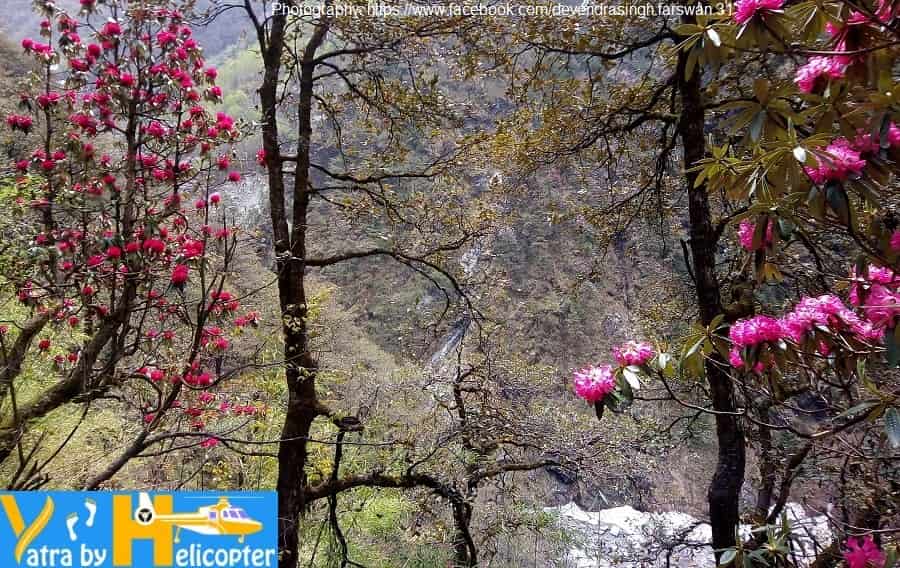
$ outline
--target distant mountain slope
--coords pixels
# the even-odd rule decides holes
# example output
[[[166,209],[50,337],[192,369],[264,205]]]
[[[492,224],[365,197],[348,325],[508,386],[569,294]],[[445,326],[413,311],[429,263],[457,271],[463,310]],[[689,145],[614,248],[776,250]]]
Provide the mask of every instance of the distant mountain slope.
[[[216,55],[236,42],[239,37],[250,29],[248,19],[242,10],[231,9],[217,17],[212,23],[196,27],[195,34],[208,56]],[[35,10],[31,0],[5,0],[4,5],[5,10],[0,15],[0,33],[11,42],[18,43],[23,37],[36,35],[41,17]],[[56,5],[74,15],[78,15],[80,8],[79,0],[56,0]],[[210,0],[198,0],[196,12],[201,13],[208,9],[211,4]]]

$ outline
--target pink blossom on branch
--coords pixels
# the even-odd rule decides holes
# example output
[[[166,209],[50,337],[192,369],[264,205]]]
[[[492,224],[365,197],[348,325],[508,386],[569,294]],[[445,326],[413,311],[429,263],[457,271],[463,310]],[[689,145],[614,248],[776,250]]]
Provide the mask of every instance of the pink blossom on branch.
[[[615,388],[615,380],[612,368],[608,365],[599,365],[597,366],[589,366],[574,372],[574,389],[577,395],[592,404],[602,399]]]
[[[733,344],[741,348],[755,345],[765,342],[775,342],[779,340],[783,337],[784,333],[781,323],[778,319],[764,315],[759,315],[748,319],[736,321],[731,327],[730,332],[730,338]]]
[[[763,16],[766,11],[780,10],[784,3],[784,0],[738,0],[735,3],[735,11],[733,17],[738,24],[742,24],[754,17],[759,15]]]
[[[753,243],[754,237],[756,230],[756,224],[748,220],[744,220],[739,224],[738,231],[738,235],[741,246],[748,251],[752,251],[772,244],[773,240],[773,223],[770,219],[766,228],[766,232],[762,243],[754,248]]]
[[[852,537],[847,540],[846,547],[843,554],[849,568],[883,568],[886,558],[884,552],[879,549],[875,543],[871,535],[867,535],[863,538],[858,538]]]
[[[636,365],[637,366],[643,365],[655,355],[655,351],[650,344],[645,342],[628,341],[619,346],[613,347],[612,351],[615,359],[620,366]]]
[[[838,57],[820,56],[816,56],[811,58],[806,64],[797,69],[794,80],[800,90],[805,93],[811,93],[821,84],[827,81],[844,78],[847,66],[846,62]]]
[[[822,184],[829,181],[842,181],[853,175],[858,175],[866,165],[866,160],[860,158],[860,152],[852,147],[849,141],[842,137],[834,140],[825,150],[828,156],[818,158],[819,164],[816,168],[806,167],[804,169],[811,179],[817,184]]]

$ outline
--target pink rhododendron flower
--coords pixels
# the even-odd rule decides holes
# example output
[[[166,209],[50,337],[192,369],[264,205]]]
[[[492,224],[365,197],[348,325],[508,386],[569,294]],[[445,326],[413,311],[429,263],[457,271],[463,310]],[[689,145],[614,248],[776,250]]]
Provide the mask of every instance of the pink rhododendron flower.
[[[234,119],[230,116],[223,112],[216,112],[216,125],[219,129],[224,130],[231,130],[234,125]]]
[[[825,81],[843,78],[847,67],[846,62],[842,59],[838,57],[820,56],[816,56],[811,58],[806,64],[797,69],[794,80],[798,87],[802,92],[809,93],[813,92],[820,81],[820,79]]]
[[[634,365],[640,366],[644,364],[652,358],[655,354],[653,347],[649,344],[644,342],[628,341],[619,346],[613,347],[612,351],[615,359],[621,366]]]
[[[187,265],[177,265],[173,270],[171,277],[171,281],[173,285],[180,288],[184,286],[188,279],[189,275],[189,269]]]
[[[900,251],[900,231],[894,231],[891,236],[889,245],[892,251]]]
[[[21,130],[27,132],[30,130],[33,124],[33,120],[30,116],[14,114],[7,116],[6,123],[14,130]]]
[[[866,535],[863,539],[851,537],[847,541],[844,556],[849,568],[883,568],[885,561],[885,554],[876,545],[871,535]]]
[[[876,14],[879,20],[883,23],[888,23],[900,13],[900,5],[895,5],[893,0],[879,0],[876,6]]]
[[[820,184],[833,180],[842,181],[846,179],[852,174],[859,174],[866,165],[866,160],[860,158],[860,152],[854,149],[846,138],[836,138],[825,150],[829,158],[823,157],[819,159],[819,166],[815,168],[805,167],[806,172],[815,183]]]
[[[590,366],[574,372],[574,389],[577,395],[590,403],[594,403],[602,399],[615,388],[615,380],[612,368],[608,365],[601,365],[597,366]]]
[[[744,220],[739,224],[738,235],[741,246],[748,251],[752,251],[770,245],[773,241],[773,222],[769,220],[764,240],[759,246],[754,248],[753,244],[754,236],[756,229],[756,224],[748,220]]]
[[[816,326],[824,326],[835,332],[848,331],[865,341],[874,341],[880,338],[881,333],[871,321],[864,321],[855,313],[844,305],[842,301],[834,295],[827,294],[815,298],[811,297],[804,298],[795,306],[794,310],[783,317],[781,323],[787,337],[798,343]]]
[[[765,342],[773,342],[777,341],[783,337],[784,333],[781,323],[778,319],[764,315],[758,315],[753,317],[735,322],[731,327],[729,336],[733,344],[741,348]]]
[[[851,143],[852,147],[862,153],[876,153],[880,150],[881,142],[879,135],[874,135],[870,132],[864,129],[857,130],[857,135]],[[890,147],[900,146],[900,128],[892,122],[888,125],[887,142]]]
[[[889,327],[892,325],[895,319],[900,313],[900,294],[887,288],[886,286],[880,284],[876,284],[872,286],[862,307],[866,317],[874,326]]]
[[[736,348],[732,348],[729,352],[729,361],[732,366],[736,368],[742,368],[745,363],[741,355],[739,350]]]
[[[182,246],[182,253],[186,259],[193,259],[201,257],[204,253],[205,247],[204,242],[200,240],[195,240],[191,239],[184,242]]]
[[[735,11],[733,17],[736,23],[742,24],[763,11],[779,10],[784,3],[784,0],[738,0],[735,4]]]
[[[100,29],[100,34],[104,36],[115,36],[120,35],[122,31],[121,27],[118,23],[113,21],[109,21]]]

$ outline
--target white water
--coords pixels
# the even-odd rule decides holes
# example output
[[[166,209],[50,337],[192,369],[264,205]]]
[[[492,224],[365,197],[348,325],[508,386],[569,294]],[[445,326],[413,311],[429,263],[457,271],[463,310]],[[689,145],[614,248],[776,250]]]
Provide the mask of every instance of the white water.
[[[619,507],[593,512],[584,511],[573,502],[559,507],[544,509],[558,516],[560,525],[576,537],[565,559],[566,568],[642,568],[671,566],[682,568],[715,566],[712,548],[708,544],[711,540],[711,526],[687,514],[678,512],[645,513],[628,506]],[[790,502],[785,508],[794,536],[794,558],[798,565],[807,566],[818,551],[830,545],[832,539],[826,516],[808,516],[800,504]],[[741,525],[741,532],[745,537],[749,535],[751,526]]]

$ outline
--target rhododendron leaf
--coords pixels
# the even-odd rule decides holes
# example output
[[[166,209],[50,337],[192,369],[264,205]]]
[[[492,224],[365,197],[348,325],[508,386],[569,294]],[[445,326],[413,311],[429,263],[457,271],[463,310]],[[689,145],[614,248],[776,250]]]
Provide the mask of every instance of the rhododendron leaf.
[[[693,73],[697,63],[699,55],[699,50],[692,48],[688,55],[685,66],[685,80],[689,80]]]
[[[713,344],[714,348],[723,359],[727,359],[729,355],[730,347],[730,343],[726,339],[722,338],[713,338]]]
[[[758,101],[764,105],[768,102],[769,98],[769,82],[763,78],[757,78],[753,84],[753,89],[754,95]]]
[[[879,404],[877,401],[868,400],[860,403],[846,410],[835,417],[834,421],[839,421],[840,419],[853,417],[862,412],[868,411]]]
[[[889,407],[886,411],[884,415],[885,431],[892,448],[896,449],[900,447],[900,412],[895,407]]]
[[[850,225],[851,213],[847,196],[841,184],[833,181],[826,186],[826,197],[829,205],[844,225]]]
[[[780,238],[785,241],[789,239],[792,235],[796,227],[794,223],[787,219],[779,218],[776,225]]]
[[[724,551],[721,556],[719,560],[718,566],[726,566],[730,564],[736,559],[737,553],[736,549],[730,548]]]
[[[893,568],[897,564],[898,556],[898,551],[896,546],[891,547],[887,547],[885,550],[885,560],[883,568]]]
[[[622,373],[625,380],[628,384],[633,390],[640,390],[639,373],[639,368],[632,366],[627,366],[622,369]]]
[[[689,36],[698,34],[703,32],[703,28],[695,24],[680,24],[674,28],[675,33],[682,36]]]
[[[754,232],[752,242],[752,250],[757,250],[761,249],[768,231],[768,218],[762,214],[757,220],[754,228]]]
[[[817,186],[813,186],[810,190],[807,199],[807,207],[808,205],[810,215],[817,220],[824,218],[825,206],[825,199],[824,195]]]
[[[621,381],[617,386],[617,388],[607,395],[604,399],[605,404],[615,413],[620,413],[625,411],[632,404],[634,396],[631,388],[626,381]]]
[[[711,335],[718,331],[724,320],[725,314],[719,314],[713,318],[707,328],[707,332]]]
[[[598,420],[602,420],[603,415],[605,407],[604,401],[602,399],[595,402],[594,405],[595,413]]]

